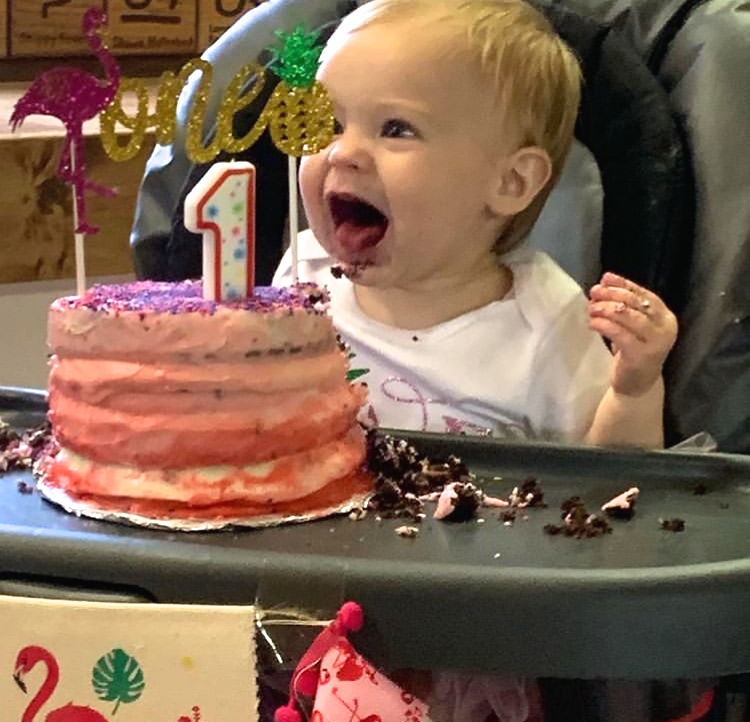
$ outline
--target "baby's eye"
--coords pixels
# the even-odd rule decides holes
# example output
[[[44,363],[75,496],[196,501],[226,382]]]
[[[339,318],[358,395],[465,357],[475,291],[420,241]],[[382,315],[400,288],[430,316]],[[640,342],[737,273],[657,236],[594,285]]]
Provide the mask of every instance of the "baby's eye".
[[[342,133],[343,131],[343,126],[338,119],[334,119],[333,129],[333,133],[334,135],[338,135]]]
[[[419,134],[415,127],[406,121],[398,119],[389,119],[383,123],[381,131],[381,136],[388,138],[418,138]]]

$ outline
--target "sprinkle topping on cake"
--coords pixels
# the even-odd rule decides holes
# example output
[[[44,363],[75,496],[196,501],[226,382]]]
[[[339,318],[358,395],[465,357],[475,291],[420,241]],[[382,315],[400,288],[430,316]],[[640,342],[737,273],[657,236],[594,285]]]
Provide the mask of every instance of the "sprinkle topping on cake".
[[[253,296],[219,303],[202,297],[202,285],[200,281],[166,282],[141,282],[114,285],[95,285],[88,289],[84,295],[67,297],[58,301],[68,309],[83,308],[111,313],[127,312],[196,313],[213,314],[219,305],[233,309],[265,313],[283,310],[303,309],[315,313],[325,313],[329,299],[327,291],[315,283],[298,283],[289,287],[256,287]]]

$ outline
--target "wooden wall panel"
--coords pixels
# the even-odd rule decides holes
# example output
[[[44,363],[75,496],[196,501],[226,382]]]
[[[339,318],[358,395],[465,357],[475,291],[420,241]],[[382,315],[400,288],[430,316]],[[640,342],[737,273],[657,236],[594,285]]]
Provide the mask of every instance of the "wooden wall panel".
[[[8,10],[6,2],[0,2],[0,60],[8,55]]]
[[[198,7],[198,50],[202,51],[215,41],[230,26],[241,16],[265,0],[203,0]]]
[[[82,16],[87,8],[95,5],[102,7],[102,0],[1,0],[7,3],[6,8],[10,22],[10,56],[18,57],[58,56],[76,54],[89,54],[90,50],[83,36],[81,26]]]
[[[56,177],[56,167],[63,141],[62,137],[41,136],[19,137],[5,135],[0,140],[0,164],[6,177],[12,177],[15,182],[0,184],[0,277],[0,283],[75,277],[72,207],[72,189]],[[154,144],[151,137],[135,159],[124,162],[114,162],[105,155],[98,136],[89,134],[85,140],[87,175],[91,180],[119,189],[116,198],[104,198],[91,193],[87,193],[88,217],[90,222],[101,227],[99,233],[86,238],[86,264],[89,277],[133,272],[128,240],[139,186],[146,161]]]
[[[212,43],[240,17],[266,0],[0,0],[0,57],[60,57],[74,55],[88,55],[90,51],[82,35],[81,20],[85,9],[93,5],[106,7],[109,18],[107,45],[118,56],[190,55],[199,54]],[[8,26],[10,31],[7,41],[2,41]]]
[[[0,0],[2,11],[9,17],[10,33],[10,57],[50,57],[74,55],[88,55],[90,51],[82,33],[81,22],[83,14],[88,7],[95,5],[107,8],[109,23],[106,41],[110,49],[117,55],[192,55],[198,52],[197,33],[198,20],[197,9],[199,4],[224,11],[226,3],[251,2],[255,0],[105,0],[63,0]]]
[[[197,24],[196,7],[197,0],[108,0],[110,48],[115,54],[167,54],[189,54],[197,52],[196,31]]]

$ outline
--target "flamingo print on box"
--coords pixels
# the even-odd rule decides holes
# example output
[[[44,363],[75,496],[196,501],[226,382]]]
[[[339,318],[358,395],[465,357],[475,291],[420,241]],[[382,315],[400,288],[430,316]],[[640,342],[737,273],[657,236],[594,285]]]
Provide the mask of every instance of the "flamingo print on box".
[[[46,675],[43,682],[26,707],[21,718],[21,722],[36,722],[36,715],[53,694],[59,682],[59,666],[54,656],[43,647],[31,645],[22,649],[18,654],[15,665],[14,679],[23,692],[27,692],[25,677],[37,664],[42,663],[46,668]],[[53,710],[46,715],[44,722],[109,722],[103,715],[88,706],[77,705],[71,702]]]
[[[83,122],[94,117],[107,106],[116,95],[120,80],[120,70],[116,61],[106,48],[99,34],[106,23],[106,15],[100,8],[91,7],[84,13],[82,24],[83,32],[92,51],[99,59],[107,77],[103,79],[78,68],[65,66],[53,68],[39,75],[26,92],[17,102],[10,118],[11,129],[17,129],[28,115],[48,115],[59,119],[65,125],[66,135],[57,170],[58,177],[73,186],[75,196],[76,234],[96,234],[97,228],[89,224],[86,216],[85,191],[91,190],[101,195],[114,195],[114,190],[86,180],[82,138]]]
[[[143,675],[134,659],[120,649],[115,649],[100,659],[94,669],[92,683],[100,698],[107,700],[118,699],[112,712],[113,718],[121,701],[129,702],[137,700],[143,689]],[[46,668],[46,674],[42,683],[23,712],[21,722],[42,722],[36,720],[39,710],[50,700],[58,685],[60,677],[59,665],[54,655],[45,648],[35,645],[29,645],[18,652],[13,677],[16,683],[24,693],[29,693],[25,677],[37,664],[42,663]],[[106,717],[89,706],[70,703],[52,710],[44,718],[44,722],[110,722]],[[200,706],[194,705],[190,716],[183,715],[173,722],[201,722]],[[110,684],[115,677],[120,677],[120,684]],[[127,688],[123,690],[123,680]]]
[[[90,601],[14,597],[0,594],[0,618],[4,622],[0,641],[0,719],[5,722],[213,722],[258,722],[254,632],[256,615],[252,606]]]

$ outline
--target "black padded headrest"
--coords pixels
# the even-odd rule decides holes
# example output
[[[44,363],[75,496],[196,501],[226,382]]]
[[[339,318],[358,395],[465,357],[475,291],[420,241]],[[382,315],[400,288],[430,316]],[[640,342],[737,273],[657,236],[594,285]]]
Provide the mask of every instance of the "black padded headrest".
[[[616,31],[557,3],[550,5],[537,3],[581,61],[584,79],[581,107],[576,128],[576,136],[594,155],[601,174],[604,196],[601,262],[603,269],[615,271],[657,292],[673,310],[678,311],[684,303],[686,276],[691,254],[694,222],[694,193],[687,145],[670,107],[665,90],[638,53]]]

